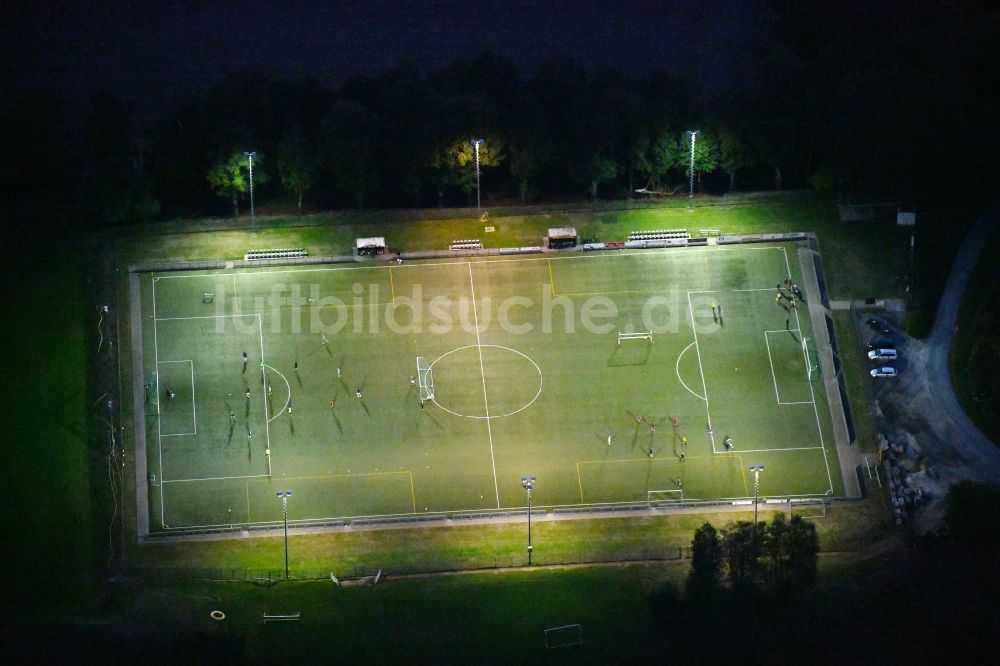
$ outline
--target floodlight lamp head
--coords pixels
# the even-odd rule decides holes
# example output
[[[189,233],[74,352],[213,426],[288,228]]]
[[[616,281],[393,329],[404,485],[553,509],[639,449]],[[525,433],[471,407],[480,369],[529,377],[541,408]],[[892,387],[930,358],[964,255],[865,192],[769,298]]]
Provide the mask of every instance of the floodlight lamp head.
[[[257,156],[257,152],[255,151],[245,151],[244,154],[247,157],[251,159],[255,158]]]
[[[485,139],[479,138],[475,138],[477,139],[472,139],[470,142],[471,145],[476,146],[485,144]]]

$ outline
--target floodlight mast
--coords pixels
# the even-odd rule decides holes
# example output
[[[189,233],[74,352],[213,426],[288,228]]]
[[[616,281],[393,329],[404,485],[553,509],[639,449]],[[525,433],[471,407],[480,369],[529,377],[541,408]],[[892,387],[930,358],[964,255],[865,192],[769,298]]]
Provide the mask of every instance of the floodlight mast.
[[[249,168],[250,205],[251,211],[251,228],[255,229],[255,215],[253,189],[253,160],[257,155],[256,150],[243,153],[248,158]]]
[[[522,486],[525,488],[527,496],[528,518],[528,543],[527,547],[528,559],[528,565],[532,565],[532,552],[533,550],[531,538],[531,518],[532,496],[532,492],[536,483],[536,476],[523,476],[521,479]]]
[[[696,130],[694,131],[688,131],[690,138],[691,147],[690,154],[689,183],[689,201],[693,199],[694,171],[695,150],[696,136],[701,130]]]
[[[758,520],[758,510],[760,483],[760,474],[764,469],[764,465],[750,465],[749,469],[754,476],[754,545],[755,553],[757,548]]]
[[[481,138],[471,140],[470,144],[474,147],[475,153],[476,186],[477,192],[477,216],[481,215],[481,198],[480,175],[480,145],[485,144],[485,140]]]
[[[288,500],[293,494],[291,490],[276,491],[276,496],[282,500],[282,505],[284,528],[284,552],[285,574],[285,580],[289,578],[288,540]]]

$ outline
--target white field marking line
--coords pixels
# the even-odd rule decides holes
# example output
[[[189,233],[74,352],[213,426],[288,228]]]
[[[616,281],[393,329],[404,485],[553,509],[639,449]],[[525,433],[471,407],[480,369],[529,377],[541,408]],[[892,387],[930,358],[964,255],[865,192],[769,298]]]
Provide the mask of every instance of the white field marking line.
[[[540,367],[527,355],[515,349],[499,345],[465,345],[446,352],[429,364],[430,369],[443,358],[453,353],[475,347],[487,347],[503,349],[522,356],[534,365],[539,375],[539,388],[534,397],[527,403],[523,406],[511,412],[504,414],[489,416],[477,416],[462,414],[451,410],[438,403],[432,397],[430,400],[443,410],[455,416],[459,417],[477,419],[490,419],[501,418],[514,415],[528,408],[536,401],[542,390],[543,378]]]
[[[773,360],[769,345],[768,336],[768,332],[764,331],[765,340],[769,361],[777,404],[781,404],[775,373],[773,365]]]
[[[772,291],[775,289],[772,288],[751,288],[747,289],[728,289],[724,290],[720,289],[704,290],[692,290],[687,293],[691,294],[708,293],[743,292]]]
[[[813,404],[813,400],[807,401],[782,401],[780,398],[776,381],[774,366],[767,335],[773,333],[783,333],[781,334],[792,332],[789,328],[783,330],[765,330],[764,333],[768,352],[769,360],[771,367],[772,377],[774,382],[777,401],[777,404],[784,405]],[[808,365],[806,365],[807,376],[808,378]],[[798,332],[801,339],[801,331],[799,330]]]
[[[682,357],[691,347],[695,345],[695,342],[692,342],[679,353],[675,365],[675,372],[681,384],[694,396],[702,400],[706,400],[706,398],[696,393],[689,387],[687,385],[681,377],[679,370],[679,364]]]
[[[167,317],[154,319],[156,321],[165,321],[188,320],[206,319],[229,318],[254,316],[258,313],[251,312],[249,313],[229,314],[196,316],[178,317]]]
[[[162,480],[161,483],[175,483],[198,482],[226,480],[243,479],[264,478],[268,478],[268,475],[245,475],[241,476],[235,476],[213,477],[201,478],[179,479]]]
[[[700,345],[698,345],[698,340],[696,328],[696,323],[693,316],[693,308],[689,292],[687,298],[689,306],[689,315],[691,319],[692,329],[695,338],[694,343],[698,359],[699,369],[703,384],[704,395],[703,399],[706,405],[706,413],[708,430],[712,445],[713,453],[717,453],[715,446],[714,435],[711,422],[710,409],[707,393],[707,383],[705,379],[702,362],[700,354]]]
[[[476,329],[477,345],[479,354],[484,396],[484,405],[488,430],[491,457],[497,502],[498,509],[500,508],[499,493],[495,465],[495,459],[491,427],[491,420],[489,416],[486,381],[478,319],[473,275],[471,266],[471,262],[467,262],[470,280],[471,296],[474,312],[474,316]]]
[[[261,390],[265,419],[265,426],[266,444],[268,451],[271,448],[269,436],[269,424],[270,420],[268,416],[266,390]],[[262,325],[262,318],[259,314],[257,316],[258,320],[261,360],[261,366],[262,378],[266,381],[266,375],[264,372],[265,362]],[[268,476],[271,476],[271,455],[266,455],[268,467]]]
[[[233,306],[235,310],[239,310],[239,299],[237,289],[236,280],[236,276],[235,272],[232,276],[233,288]]]
[[[554,257],[544,257],[538,256],[501,258],[485,257],[476,263],[499,263],[586,259],[606,259],[617,257],[653,256],[683,250],[695,253],[774,250],[784,250],[782,246],[756,245],[747,247],[714,247],[710,249],[689,247],[648,249],[641,252],[618,252],[610,255],[588,254]],[[157,277],[163,279],[232,276],[247,274],[267,274],[323,272],[361,270],[388,270],[390,266],[337,266],[325,268],[278,270],[260,270],[249,268],[240,273],[200,273],[194,274],[174,273]],[[416,268],[434,266],[453,266],[470,264],[469,259],[461,261],[438,261],[428,260],[424,263],[407,263],[391,267],[397,269]]]
[[[170,433],[162,434],[161,437],[187,436],[192,436],[198,434],[195,432],[189,432],[185,433]]]
[[[154,277],[152,281],[152,298],[153,320],[154,346],[154,366],[156,377],[157,423],[158,467],[158,472],[161,478],[160,491],[161,525],[166,525],[165,520],[163,488],[162,478],[163,474],[162,451],[162,423],[159,412],[160,391],[159,376],[159,370],[156,313],[156,300],[155,287],[158,278]]]
[[[282,373],[272,366],[265,364],[265,367],[270,369],[279,375],[283,379],[286,384],[287,389],[287,397],[286,402],[279,412],[272,416],[268,421],[269,422],[279,417],[285,410],[290,402],[290,391],[291,393],[290,385],[287,379]]]
[[[788,451],[811,450],[817,450],[824,447],[818,446],[814,446],[812,447],[796,447],[776,448],[754,449],[734,449],[729,453],[735,453],[739,454],[753,452],[765,452]]]
[[[828,477],[829,487],[828,494],[832,494],[833,490],[832,477],[828,460],[820,421],[818,413],[818,406],[816,405],[814,389],[808,375],[809,363],[807,354],[805,349],[803,349],[804,364],[805,368],[807,382],[809,386],[814,409],[814,413],[820,442]],[[802,336],[801,325],[799,319],[798,308],[794,308],[797,328],[801,340]],[[789,276],[791,275],[790,265],[785,247],[781,247],[784,253],[786,266]]]

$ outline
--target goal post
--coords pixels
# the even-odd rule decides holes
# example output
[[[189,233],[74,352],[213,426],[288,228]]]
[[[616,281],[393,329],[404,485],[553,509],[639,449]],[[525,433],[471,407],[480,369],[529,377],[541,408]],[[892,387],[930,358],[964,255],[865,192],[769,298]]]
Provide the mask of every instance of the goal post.
[[[632,332],[634,333],[619,332],[617,344],[620,346],[623,340],[647,340],[651,345],[653,342],[653,335],[652,331],[647,331],[643,332]]]
[[[802,341],[802,350],[805,364],[807,368],[808,380],[813,381],[820,379],[822,375],[818,357],[818,352],[814,349],[810,349],[808,337],[803,336]]]
[[[656,508],[660,506],[682,504],[684,501],[683,489],[656,490],[647,490],[647,502],[650,508]]]
[[[417,357],[417,378],[421,402],[428,400],[434,400],[434,385],[432,368],[425,357]]]
[[[554,649],[583,644],[582,625],[578,624],[571,624],[558,627],[548,628],[544,630],[545,644],[547,649]]]

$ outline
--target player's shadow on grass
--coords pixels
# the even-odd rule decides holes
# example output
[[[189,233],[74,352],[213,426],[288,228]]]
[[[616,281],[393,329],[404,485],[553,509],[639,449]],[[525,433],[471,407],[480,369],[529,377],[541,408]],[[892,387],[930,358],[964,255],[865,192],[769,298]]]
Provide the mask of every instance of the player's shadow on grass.
[[[621,345],[617,345],[607,362],[608,367],[621,367],[646,365],[651,352],[652,345],[648,342],[636,341],[637,344],[624,345],[627,349]]]
[[[294,420],[289,415],[289,427],[291,436],[295,437],[295,431]]]

